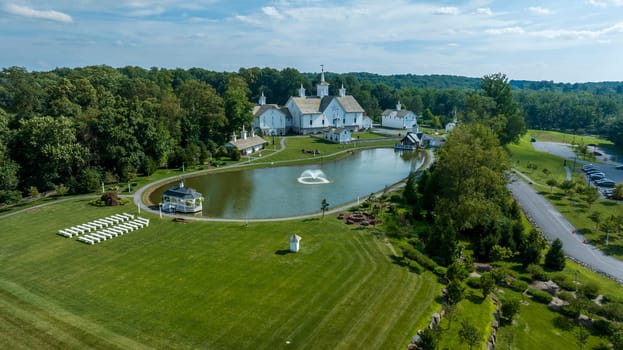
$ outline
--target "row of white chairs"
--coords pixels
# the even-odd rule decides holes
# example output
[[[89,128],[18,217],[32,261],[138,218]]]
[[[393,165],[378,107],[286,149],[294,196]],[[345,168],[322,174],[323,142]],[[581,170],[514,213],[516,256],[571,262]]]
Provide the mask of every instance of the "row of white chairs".
[[[97,230],[131,220],[134,218],[134,215],[126,213],[116,214],[109,216],[105,218],[99,219],[89,222],[85,224],[76,225],[69,228],[59,230],[58,234],[67,238],[71,238],[82,234],[87,233],[93,232]]]
[[[92,245],[92,244],[99,243],[108,239],[111,239],[132,231],[145,227],[149,226],[149,219],[138,217],[136,219],[131,221],[120,224],[115,226],[91,233],[86,234],[82,236],[78,237],[78,240],[84,243]]]

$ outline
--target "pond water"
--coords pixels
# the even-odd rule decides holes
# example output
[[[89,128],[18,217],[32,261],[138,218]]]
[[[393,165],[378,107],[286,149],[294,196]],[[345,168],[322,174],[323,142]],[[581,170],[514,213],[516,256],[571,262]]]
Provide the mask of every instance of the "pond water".
[[[330,208],[360,199],[364,200],[372,193],[383,189],[407,177],[410,172],[416,170],[423,162],[424,158],[422,153],[396,151],[392,149],[372,149],[359,151],[343,159],[319,164],[299,166],[287,166],[268,168],[230,171],[222,173],[208,174],[184,179],[185,186],[194,188],[205,197],[202,215],[208,217],[248,219],[292,216],[319,212],[322,200],[326,198]],[[150,197],[151,203],[159,203],[163,192],[173,183],[169,183],[153,191]]]

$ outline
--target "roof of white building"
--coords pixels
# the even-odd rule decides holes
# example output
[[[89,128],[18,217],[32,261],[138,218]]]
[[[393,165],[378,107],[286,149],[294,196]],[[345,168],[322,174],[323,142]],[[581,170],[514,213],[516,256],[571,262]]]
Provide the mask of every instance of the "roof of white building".
[[[382,116],[389,116],[395,113],[395,117],[399,118],[403,118],[410,113],[413,114],[415,114],[414,113],[408,110],[403,110],[389,109],[385,109],[387,110],[383,111]]]
[[[283,113],[286,117],[287,118],[291,118],[291,114],[288,108],[286,107],[279,107],[279,105],[275,104],[267,104],[263,105],[258,105],[254,106],[253,110],[253,114],[256,118],[260,116],[267,111],[271,109],[275,109]]]
[[[363,113],[364,111],[361,106],[354,97],[350,95],[344,96],[327,96],[322,99],[320,106],[320,110],[323,111],[327,108],[333,99],[337,100],[340,105],[344,111],[344,112],[349,113]]]
[[[252,136],[244,139],[238,139],[235,141],[230,140],[227,144],[228,145],[234,146],[241,150],[260,145],[267,143],[269,142],[267,141],[261,137],[257,136]]]

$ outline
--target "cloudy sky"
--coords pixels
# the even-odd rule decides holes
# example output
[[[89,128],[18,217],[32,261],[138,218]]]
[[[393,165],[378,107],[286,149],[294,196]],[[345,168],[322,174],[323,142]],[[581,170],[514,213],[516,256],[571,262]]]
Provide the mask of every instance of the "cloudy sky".
[[[364,71],[382,74],[408,73],[461,75],[475,77],[497,72],[506,73],[511,79],[550,80],[568,82],[623,80],[623,0],[463,1],[353,0],[123,0],[107,1],[85,0],[0,0],[0,67],[21,66],[31,70],[48,70],[58,67],[72,67],[103,64],[119,67],[126,66],[181,68],[199,67],[219,71],[234,71],[241,67],[292,67],[305,72],[318,72],[322,63],[331,72],[353,72]]]

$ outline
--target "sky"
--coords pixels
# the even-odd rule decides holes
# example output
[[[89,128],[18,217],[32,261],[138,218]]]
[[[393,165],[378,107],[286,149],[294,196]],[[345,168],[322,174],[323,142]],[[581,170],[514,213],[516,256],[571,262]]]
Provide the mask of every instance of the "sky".
[[[330,73],[367,72],[381,74],[442,74],[475,77],[500,72],[515,80],[549,80],[559,82],[623,81],[623,0],[498,1],[480,0],[456,1],[357,0],[121,0],[107,1],[85,0],[0,0],[0,68],[18,66],[37,71],[47,71],[59,67],[78,67],[95,65],[185,68],[197,67],[217,71],[236,71],[242,67],[295,68],[302,72],[319,72],[321,63]]]

